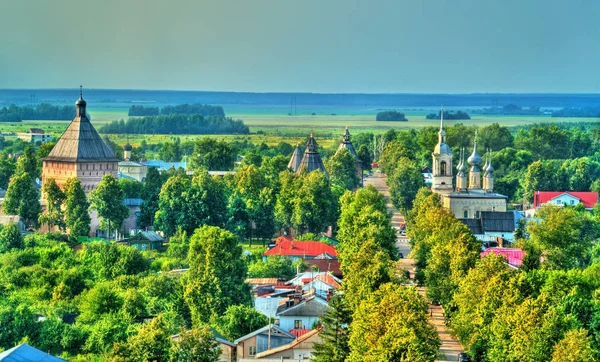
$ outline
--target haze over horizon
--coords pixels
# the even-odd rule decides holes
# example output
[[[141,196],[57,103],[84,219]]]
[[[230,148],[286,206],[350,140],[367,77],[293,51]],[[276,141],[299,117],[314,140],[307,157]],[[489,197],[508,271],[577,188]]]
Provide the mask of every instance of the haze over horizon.
[[[0,88],[75,88],[79,83],[89,88],[120,89],[146,89],[253,92],[372,93],[600,93],[600,81],[594,75],[600,62],[600,48],[596,46],[600,31],[596,17],[600,10],[600,3],[583,0],[547,0],[488,2],[473,0],[374,1],[370,2],[356,0],[300,1],[259,0],[242,2],[177,0],[171,1],[111,0],[89,3],[72,0],[37,2],[33,11],[31,1],[3,0],[0,9]]]

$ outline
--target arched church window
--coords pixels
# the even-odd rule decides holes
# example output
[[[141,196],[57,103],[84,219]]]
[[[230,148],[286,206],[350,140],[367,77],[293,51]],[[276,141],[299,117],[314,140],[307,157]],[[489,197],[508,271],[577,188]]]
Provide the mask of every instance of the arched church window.
[[[446,162],[444,161],[443,160],[440,164],[440,174],[443,175],[447,175],[446,170]]]
[[[469,216],[468,210],[464,210],[463,214],[463,218],[468,218]]]

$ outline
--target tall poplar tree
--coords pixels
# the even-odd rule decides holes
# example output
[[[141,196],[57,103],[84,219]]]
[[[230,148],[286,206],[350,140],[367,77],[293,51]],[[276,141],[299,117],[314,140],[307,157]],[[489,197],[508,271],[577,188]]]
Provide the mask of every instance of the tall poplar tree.
[[[66,181],[64,188],[65,190],[65,225],[68,230],[71,237],[86,236],[90,233],[90,225],[91,219],[88,211],[89,207],[89,203],[80,182],[77,178],[71,178]]]
[[[119,228],[129,213],[129,209],[123,204],[124,195],[119,183],[112,175],[106,173],[98,185],[90,194],[90,208],[97,211],[99,216],[105,221],[107,222],[108,232],[108,237],[110,241],[111,223],[115,228]]]
[[[63,232],[65,228],[64,213],[62,207],[66,197],[65,193],[60,188],[56,183],[54,179],[47,179],[43,186],[42,191],[47,204],[47,213],[42,213],[39,217],[39,223],[48,225],[50,229],[54,226],[58,226]]]

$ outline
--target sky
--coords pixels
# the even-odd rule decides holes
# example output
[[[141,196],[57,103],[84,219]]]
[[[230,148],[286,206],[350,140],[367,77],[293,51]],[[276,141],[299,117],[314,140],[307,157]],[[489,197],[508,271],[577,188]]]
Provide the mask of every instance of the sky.
[[[73,88],[81,84],[89,88],[156,89],[260,92],[380,93],[472,93],[485,92],[600,93],[600,1],[594,0],[101,0],[0,0],[0,88]]]

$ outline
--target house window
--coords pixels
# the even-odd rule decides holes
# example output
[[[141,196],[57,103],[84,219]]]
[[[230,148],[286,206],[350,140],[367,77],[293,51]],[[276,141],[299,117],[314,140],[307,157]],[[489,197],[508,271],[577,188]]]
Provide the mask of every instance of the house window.
[[[480,217],[480,213],[481,212],[477,211],[475,213],[475,218],[479,218]]]
[[[469,216],[468,210],[464,210],[463,214],[463,218],[468,218]]]
[[[574,205],[574,200],[570,200],[570,204],[573,205]]]
[[[256,347],[254,346],[250,346],[249,349],[249,356],[255,356],[256,354]]]
[[[295,320],[294,323],[294,329],[302,329],[302,320]]]

